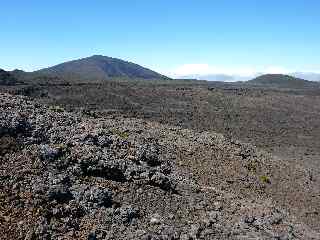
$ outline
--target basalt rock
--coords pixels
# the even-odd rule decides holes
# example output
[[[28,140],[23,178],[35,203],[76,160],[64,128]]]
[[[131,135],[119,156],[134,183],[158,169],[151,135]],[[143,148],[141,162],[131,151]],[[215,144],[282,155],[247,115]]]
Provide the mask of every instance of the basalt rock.
[[[286,165],[249,145],[231,141],[219,134],[206,132],[201,133],[151,122],[119,116],[104,118],[97,116],[93,118],[76,112],[67,112],[61,109],[43,106],[24,97],[0,94],[0,138],[4,136],[11,141],[4,142],[0,149],[4,154],[0,154],[0,235],[4,239],[182,239],[320,239],[319,234],[305,223],[297,219],[291,212],[276,206],[277,194],[284,191],[282,185],[290,186],[294,183],[295,188],[287,192],[284,202],[289,201],[292,192],[306,195],[317,184],[316,180],[310,181],[310,173],[299,168],[287,169]],[[270,183],[262,182],[266,178],[271,179]]]

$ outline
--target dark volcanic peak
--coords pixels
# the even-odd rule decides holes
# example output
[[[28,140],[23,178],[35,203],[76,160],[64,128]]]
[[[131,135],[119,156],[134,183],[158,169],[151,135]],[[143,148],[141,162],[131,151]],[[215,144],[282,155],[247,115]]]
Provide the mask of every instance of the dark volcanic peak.
[[[37,71],[37,73],[44,74],[52,74],[61,77],[79,77],[83,79],[90,79],[94,80],[97,79],[122,78],[128,78],[151,79],[162,79],[167,78],[165,76],[136,64],[119,59],[100,55],[95,55],[90,57],[72,61],[63,63],[55,66]]]
[[[13,75],[8,72],[1,69],[0,70],[0,85],[15,85],[17,82],[17,80]]]
[[[305,88],[316,87],[320,87],[320,84],[316,82],[309,81],[291,76],[282,74],[265,74],[247,82],[248,84],[255,85],[260,85],[269,87],[286,88]]]

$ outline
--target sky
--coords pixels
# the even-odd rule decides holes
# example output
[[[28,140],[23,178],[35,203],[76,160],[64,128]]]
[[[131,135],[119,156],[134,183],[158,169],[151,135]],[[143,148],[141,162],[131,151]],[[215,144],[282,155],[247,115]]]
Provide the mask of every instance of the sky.
[[[203,0],[118,0],[105,1],[101,0],[57,0],[53,1],[33,0],[24,1],[12,0],[1,1],[0,28],[0,67],[7,70],[20,69],[32,71],[67,61],[97,54],[120,58],[133,62],[171,76],[195,76],[220,74],[244,76],[262,72],[278,73],[301,72],[320,72],[320,1],[316,0]]]

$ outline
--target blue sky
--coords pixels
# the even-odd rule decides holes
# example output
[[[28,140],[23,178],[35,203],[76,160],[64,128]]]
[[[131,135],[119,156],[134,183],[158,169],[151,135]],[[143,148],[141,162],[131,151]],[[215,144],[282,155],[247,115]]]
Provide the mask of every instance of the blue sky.
[[[193,74],[228,73],[233,74],[255,71],[316,71],[320,70],[319,58],[320,54],[320,0],[284,0],[280,1],[270,0],[188,0],[112,0],[108,1],[62,0],[49,1],[31,0],[26,1],[8,0],[1,2],[0,27],[0,67],[9,70],[17,68],[30,71],[70,60],[97,54],[105,55],[129,60],[161,72],[171,74]]]

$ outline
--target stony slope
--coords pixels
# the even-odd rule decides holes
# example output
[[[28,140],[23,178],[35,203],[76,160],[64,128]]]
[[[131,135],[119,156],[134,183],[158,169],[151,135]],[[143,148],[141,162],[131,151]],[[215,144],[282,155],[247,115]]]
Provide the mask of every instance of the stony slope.
[[[198,132],[141,120],[113,116],[102,118],[88,112],[69,113],[58,107],[46,107],[22,97],[0,94],[0,101],[0,194],[0,232],[4,239],[320,239],[318,220],[304,217],[307,210],[312,216],[319,207],[318,180],[299,166],[289,165],[262,152],[249,145],[225,138],[221,135],[208,132]]]
[[[127,78],[150,79],[168,79],[164,76],[151,70],[130,62],[124,61],[120,59],[97,55],[64,63],[51,67],[34,72],[35,74],[48,75],[52,75],[60,77],[66,79],[78,79],[76,78],[85,79],[90,81],[99,80],[103,80],[113,78]]]

